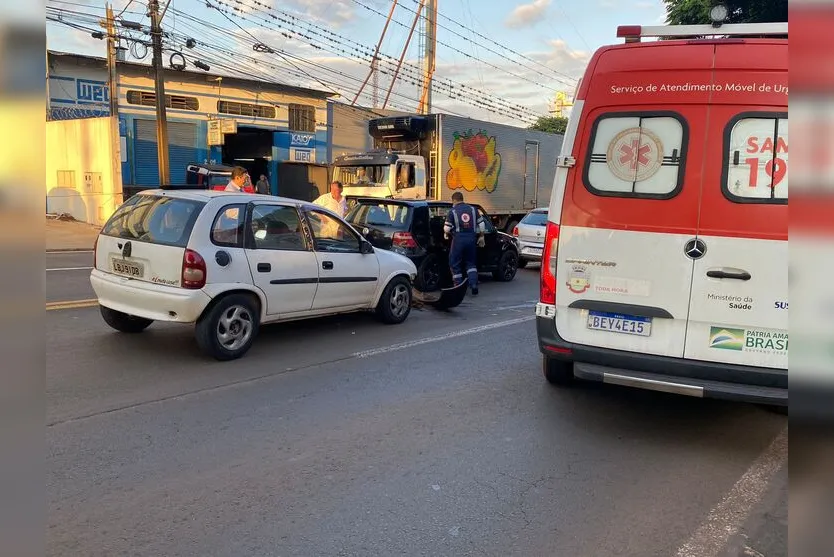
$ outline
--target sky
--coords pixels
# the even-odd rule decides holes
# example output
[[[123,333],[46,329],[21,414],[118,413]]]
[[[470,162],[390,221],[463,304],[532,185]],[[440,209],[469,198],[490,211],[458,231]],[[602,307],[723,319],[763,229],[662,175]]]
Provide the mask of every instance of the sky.
[[[527,125],[538,116],[549,114],[549,103],[558,90],[571,95],[592,53],[601,46],[617,42],[616,26],[630,24],[657,25],[665,19],[663,0],[437,0],[439,13],[433,110],[517,125]],[[190,66],[197,58],[211,65],[211,73],[245,76],[339,92],[339,100],[351,102],[369,72],[369,57],[380,38],[392,0],[208,0],[216,9],[208,8],[206,0],[171,0],[171,7],[165,16],[166,45],[185,54]],[[398,0],[393,19],[382,42],[377,105],[382,106],[420,1]],[[420,94],[417,79],[420,63],[419,32],[415,31],[387,107],[415,112]],[[106,45],[85,31],[47,20],[47,40],[49,49],[103,56]],[[86,28],[95,27],[96,18],[103,14],[105,0],[46,0],[47,14]],[[116,13],[128,6],[121,18],[149,25],[145,0],[113,0]],[[151,55],[138,43],[130,55],[150,64]],[[358,104],[372,106],[372,80],[361,95]],[[184,47],[188,36],[200,41],[194,49]],[[146,40],[144,33],[123,31],[123,35]],[[270,52],[253,51],[255,42],[267,46]]]

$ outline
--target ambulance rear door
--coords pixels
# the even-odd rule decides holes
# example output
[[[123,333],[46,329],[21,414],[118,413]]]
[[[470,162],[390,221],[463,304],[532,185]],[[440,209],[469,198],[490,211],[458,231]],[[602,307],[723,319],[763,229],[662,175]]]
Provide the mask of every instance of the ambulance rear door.
[[[613,48],[601,55],[590,81],[577,139],[576,166],[569,175],[561,217],[557,260],[556,323],[559,334],[568,342],[591,347],[683,358],[694,260],[684,257],[683,245],[696,234],[702,177],[700,156],[706,139],[707,91],[678,93],[663,85],[712,82],[713,47],[709,45],[662,45]]]
[[[716,46],[716,77],[725,88],[716,94],[709,116],[710,135],[717,139],[708,143],[706,177],[699,220],[698,236],[687,243],[686,254],[694,263],[693,281],[685,356],[692,359],[783,370],[788,368],[788,182],[787,45],[783,44],[729,44]]]

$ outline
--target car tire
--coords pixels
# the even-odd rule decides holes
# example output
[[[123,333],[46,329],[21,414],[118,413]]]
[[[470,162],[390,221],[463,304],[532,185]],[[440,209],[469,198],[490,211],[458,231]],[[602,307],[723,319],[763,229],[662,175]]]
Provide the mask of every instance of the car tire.
[[[202,352],[220,361],[228,361],[242,357],[250,348],[259,330],[260,317],[259,306],[251,295],[243,294],[230,294],[220,299],[207,309],[197,322],[195,329],[195,335],[197,343]]]
[[[415,281],[415,288],[424,292],[431,292],[440,289],[442,280],[441,275],[442,271],[440,265],[440,259],[434,254],[429,254],[423,261],[417,271],[417,277]]]
[[[556,360],[543,356],[542,359],[542,371],[545,378],[550,385],[563,386],[570,386],[575,382],[575,378],[573,370],[573,363],[568,361],[560,360]]]
[[[521,258],[520,258],[518,262],[518,269],[522,269],[526,268],[529,262],[528,260]]]
[[[133,334],[142,332],[154,322],[151,320],[127,314],[104,306],[100,306],[100,312],[104,321],[112,328],[120,332]]]
[[[412,290],[411,285],[405,277],[398,276],[391,280],[385,288],[376,307],[376,312],[379,319],[386,324],[399,324],[405,321],[411,311],[412,299]]]
[[[497,269],[493,273],[493,277],[496,281],[503,282],[509,282],[514,279],[519,267],[519,256],[514,250],[508,250],[501,255]]]

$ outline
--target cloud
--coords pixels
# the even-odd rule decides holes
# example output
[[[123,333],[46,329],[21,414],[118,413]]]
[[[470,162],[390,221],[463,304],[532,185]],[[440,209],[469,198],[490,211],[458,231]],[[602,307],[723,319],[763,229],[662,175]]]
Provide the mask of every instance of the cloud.
[[[516,29],[534,25],[544,16],[552,0],[533,0],[533,3],[518,5],[512,12],[507,19],[505,23],[507,27]]]

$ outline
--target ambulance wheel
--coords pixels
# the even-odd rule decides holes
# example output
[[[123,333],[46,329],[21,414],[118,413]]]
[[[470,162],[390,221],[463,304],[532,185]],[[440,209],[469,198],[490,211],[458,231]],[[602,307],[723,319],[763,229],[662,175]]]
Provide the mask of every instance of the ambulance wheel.
[[[515,278],[519,265],[519,256],[515,251],[509,250],[503,253],[499,261],[498,268],[493,273],[493,277],[496,281],[503,282],[510,282]]]
[[[143,331],[152,324],[152,320],[147,319],[131,315],[108,308],[104,306],[100,306],[100,312],[104,321],[112,328],[123,333],[139,333]]]
[[[575,379],[573,371],[573,363],[568,361],[556,360],[543,356],[542,359],[542,371],[545,378],[550,384],[560,386],[568,386],[574,383]]]

